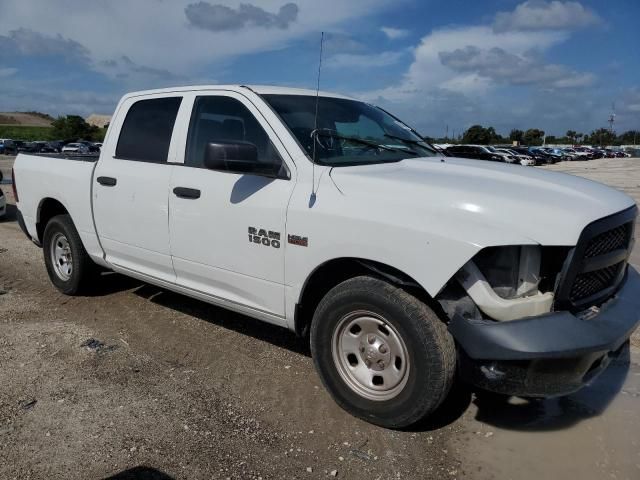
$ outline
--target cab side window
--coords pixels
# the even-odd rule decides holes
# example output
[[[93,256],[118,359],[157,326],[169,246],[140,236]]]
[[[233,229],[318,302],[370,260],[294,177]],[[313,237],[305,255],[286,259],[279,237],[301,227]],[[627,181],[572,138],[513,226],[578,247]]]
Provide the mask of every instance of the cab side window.
[[[166,163],[174,125],[182,99],[181,97],[167,97],[136,101],[130,108],[123,123],[116,148],[116,158],[127,160],[155,163]]]
[[[221,142],[247,142],[255,145],[258,153],[258,162],[282,165],[282,161],[278,153],[264,130],[250,111],[239,101],[231,97],[219,96],[201,96],[196,98],[190,122],[185,159],[185,165],[196,167],[204,167],[205,146],[210,143]]]

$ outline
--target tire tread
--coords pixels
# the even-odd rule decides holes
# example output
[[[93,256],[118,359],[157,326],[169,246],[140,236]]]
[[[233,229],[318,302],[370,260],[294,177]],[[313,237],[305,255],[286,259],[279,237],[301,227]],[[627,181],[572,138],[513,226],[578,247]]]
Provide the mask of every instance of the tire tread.
[[[446,326],[429,306],[405,290],[384,280],[370,276],[358,276],[344,281],[329,291],[319,304],[314,315],[311,330],[311,347],[315,365],[325,386],[339,405],[351,413],[373,423],[390,428],[404,428],[419,421],[437,408],[445,399],[453,383],[456,369],[456,352],[455,343]],[[343,398],[344,394],[334,391],[338,386],[334,385],[335,381],[325,371],[326,366],[321,364],[322,348],[330,348],[330,340],[318,337],[326,334],[321,327],[321,323],[330,321],[330,310],[341,303],[347,303],[361,297],[374,299],[391,304],[402,311],[407,322],[416,335],[418,345],[424,346],[428,355],[437,355],[437,360],[429,364],[429,374],[420,376],[428,378],[429,383],[426,395],[411,400],[411,405],[396,413],[382,414],[369,414],[360,407],[355,407]]]

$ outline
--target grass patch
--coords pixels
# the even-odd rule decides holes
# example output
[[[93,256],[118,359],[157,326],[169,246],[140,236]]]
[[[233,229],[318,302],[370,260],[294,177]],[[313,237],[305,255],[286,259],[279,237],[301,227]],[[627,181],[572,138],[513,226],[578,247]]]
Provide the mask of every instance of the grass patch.
[[[52,135],[53,131],[52,127],[24,126],[4,125],[0,125],[0,138],[6,138],[16,140],[30,141],[39,140],[55,140]]]

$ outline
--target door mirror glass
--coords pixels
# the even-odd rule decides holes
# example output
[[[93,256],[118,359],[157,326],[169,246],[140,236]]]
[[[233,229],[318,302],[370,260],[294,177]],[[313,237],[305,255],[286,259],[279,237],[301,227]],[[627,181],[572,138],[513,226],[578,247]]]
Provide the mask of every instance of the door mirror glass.
[[[258,162],[258,150],[255,144],[248,142],[229,142],[219,141],[206,144],[204,156],[204,165],[207,169],[237,173],[251,173],[260,175],[277,176],[281,163]]]

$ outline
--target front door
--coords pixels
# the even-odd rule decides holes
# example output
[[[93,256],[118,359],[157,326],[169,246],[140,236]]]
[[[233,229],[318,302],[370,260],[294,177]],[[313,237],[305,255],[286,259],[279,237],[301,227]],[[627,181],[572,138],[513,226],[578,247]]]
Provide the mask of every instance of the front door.
[[[178,283],[189,288],[269,315],[284,316],[284,254],[286,242],[285,225],[287,206],[294,184],[282,159],[286,153],[269,126],[254,106],[240,94],[223,92],[191,97],[193,104],[189,129],[185,134],[183,166],[176,166],[171,179],[169,191],[171,253]],[[204,169],[204,156],[206,144],[217,141],[228,142],[249,142],[257,146],[258,161],[281,162],[283,178],[273,178],[252,174],[242,174]]]

